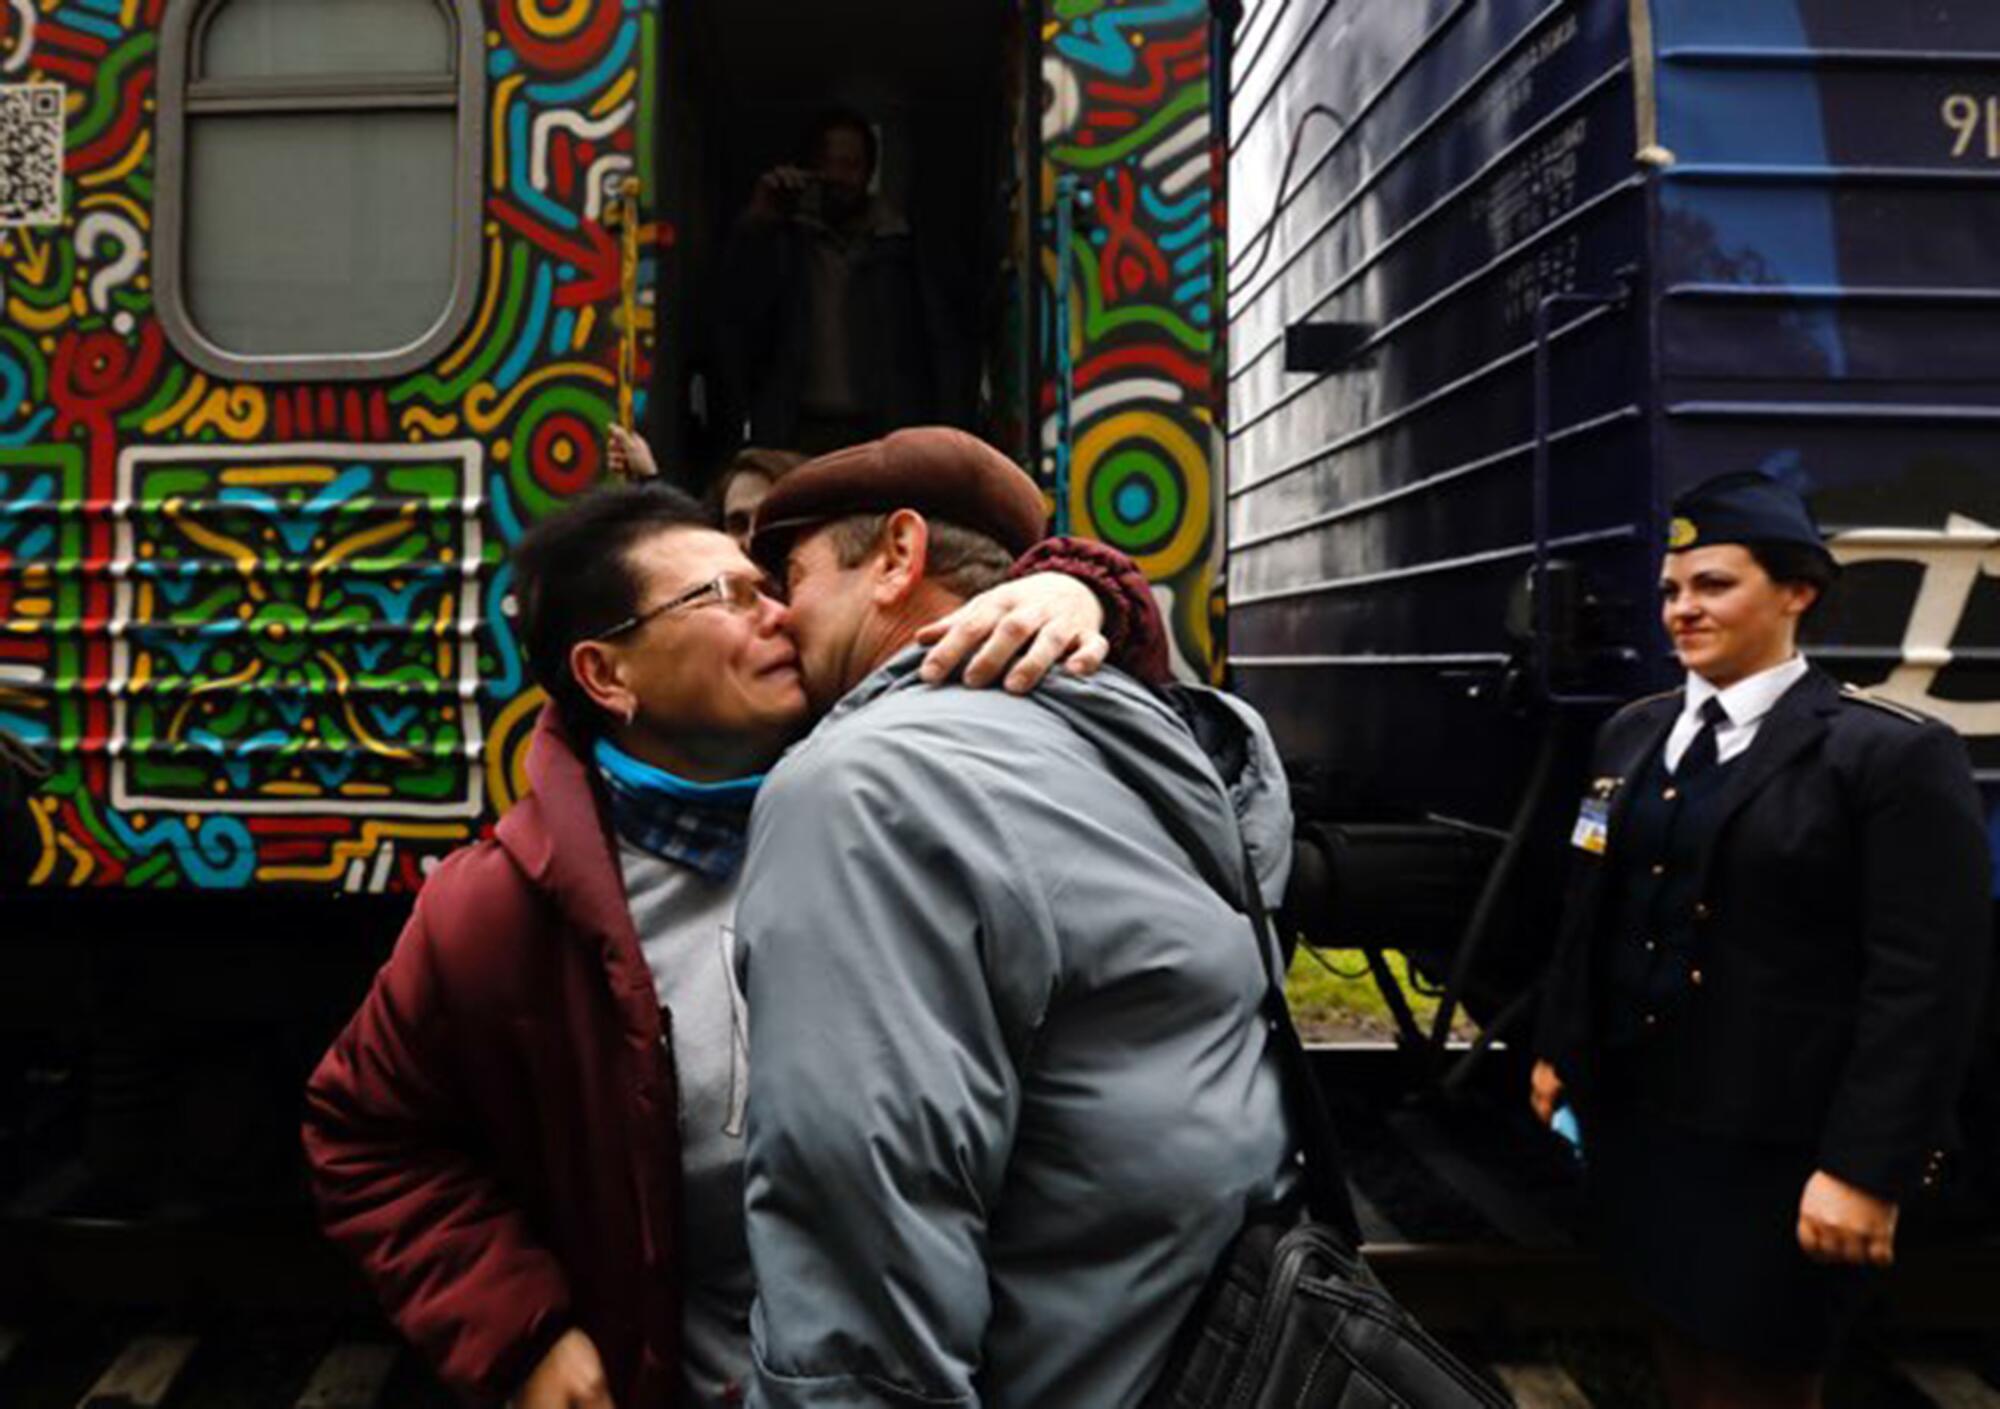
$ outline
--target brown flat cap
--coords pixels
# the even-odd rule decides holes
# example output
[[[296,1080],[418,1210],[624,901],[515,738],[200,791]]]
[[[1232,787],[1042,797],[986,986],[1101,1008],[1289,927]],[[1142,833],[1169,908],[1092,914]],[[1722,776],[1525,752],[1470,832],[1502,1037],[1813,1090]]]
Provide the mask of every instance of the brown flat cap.
[[[903,508],[989,536],[1018,556],[1043,538],[1047,512],[1043,495],[1030,476],[1001,453],[970,434],[946,427],[915,427],[815,458],[783,475],[759,506],[751,543],[751,556],[768,570],[781,573],[792,542],[804,530],[853,514],[887,513]]]

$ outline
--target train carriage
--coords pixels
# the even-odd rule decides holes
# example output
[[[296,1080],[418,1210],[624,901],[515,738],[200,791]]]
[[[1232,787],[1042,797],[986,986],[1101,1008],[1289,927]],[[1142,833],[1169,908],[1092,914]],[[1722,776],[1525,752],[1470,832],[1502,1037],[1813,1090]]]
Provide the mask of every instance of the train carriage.
[[[1223,37],[1202,0],[799,7],[745,0],[12,0],[0,5],[0,731],[8,825],[0,872],[0,1098],[25,1111],[47,1073],[78,1073],[46,1150],[0,1119],[0,1163],[26,1178],[80,1146],[140,1203],[162,1178],[234,1188],[281,1185],[296,1154],[290,1112],[305,1067],[351,1008],[435,861],[486,832],[519,793],[536,708],[513,623],[507,551],[529,524],[606,477],[605,427],[623,419],[648,430],[670,475],[695,488],[732,433],[718,422],[712,339],[732,218],[758,171],[786,158],[812,110],[833,100],[864,108],[880,125],[883,188],[948,255],[967,340],[980,354],[966,385],[975,426],[1041,473],[1064,527],[1118,542],[1155,576],[1184,669],[1214,669],[1222,171],[1214,111]]]
[[[986,354],[981,425],[1045,472],[1063,518],[1141,555],[1175,607],[1182,663],[1209,669],[1216,229],[1209,115],[1212,31],[1203,4],[1063,5],[1045,17],[992,3],[928,22],[880,4],[835,9],[830,32],[776,9],[629,0],[155,0],[7,9],[0,125],[14,171],[0,216],[5,325],[0,332],[0,725],[54,766],[35,803],[30,888],[410,891],[436,857],[479,833],[514,797],[534,703],[510,623],[505,553],[525,525],[604,476],[604,426],[638,409],[678,474],[700,441],[701,357],[729,201],[800,115],[769,92],[807,82],[841,40],[890,108],[884,163],[983,264],[965,283]],[[917,87],[926,67],[969,87],[974,114]],[[1038,115],[1023,97],[1046,85],[1053,101]],[[955,148],[926,138],[933,115]]]
[[[0,511],[0,723],[54,765],[33,809],[40,843],[32,887],[405,890],[513,797],[531,703],[509,619],[504,551],[523,525],[601,476],[603,428],[641,393],[652,235],[635,199],[651,144],[653,11],[644,5],[481,6],[430,0],[320,6],[228,0],[224,3],[16,7],[7,95],[11,150],[40,146],[63,167],[7,213]]]
[[[839,99],[879,119],[882,185],[941,246],[969,345],[969,419],[1042,478],[1058,525],[1129,551],[1153,577],[1185,673],[1224,676],[1271,717],[1336,864],[1319,937],[1403,945],[1444,971],[1498,923],[1516,940],[1474,982],[1483,1013],[1516,1001],[1533,972],[1570,752],[1607,707],[1669,678],[1650,602],[1662,507],[1680,487],[1726,466],[1801,475],[1851,572],[1819,659],[1966,732],[1990,792],[2000,755],[1989,569],[2000,525],[1982,470],[2000,425],[1987,264],[2000,208],[2000,18],[1964,0],[1251,0],[969,0],[800,7],[755,0],[8,0],[0,6],[0,729],[37,758],[0,934],[0,1028],[78,1032],[109,1087],[155,1058],[133,1016],[292,1023],[306,1058],[345,1012],[436,858],[483,833],[517,795],[535,707],[511,623],[506,552],[528,524],[605,477],[605,425],[635,419],[690,483],[735,431],[718,420],[711,329],[729,310],[718,277],[735,207],[818,104]]]
[[[1990,551],[2000,413],[1993,275],[2000,155],[1994,125],[2000,18],[1989,5],[1798,0],[1547,3],[1543,0],[1270,0],[1242,17],[1232,78],[1227,503],[1230,675],[1317,782],[1316,805],[1336,827],[1333,932],[1402,928],[1431,962],[1497,1007],[1531,980],[1554,927],[1555,876],[1584,739],[1612,705],[1679,680],[1652,605],[1666,504],[1683,488],[1725,469],[1765,469],[1804,488],[1848,572],[1808,653],[1888,701],[1942,717],[1966,734],[1989,799],[2000,795]],[[1468,960],[1464,945],[1509,936]]]

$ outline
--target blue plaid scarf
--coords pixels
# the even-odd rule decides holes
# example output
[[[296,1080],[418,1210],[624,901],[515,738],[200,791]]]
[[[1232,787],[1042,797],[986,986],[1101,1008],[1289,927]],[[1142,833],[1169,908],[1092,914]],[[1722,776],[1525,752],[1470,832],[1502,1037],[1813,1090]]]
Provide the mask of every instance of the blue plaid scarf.
[[[648,853],[689,866],[714,882],[730,880],[740,865],[746,849],[749,812],[764,774],[709,784],[689,781],[635,758],[601,737],[594,746],[594,760],[608,791],[613,825],[623,839]]]

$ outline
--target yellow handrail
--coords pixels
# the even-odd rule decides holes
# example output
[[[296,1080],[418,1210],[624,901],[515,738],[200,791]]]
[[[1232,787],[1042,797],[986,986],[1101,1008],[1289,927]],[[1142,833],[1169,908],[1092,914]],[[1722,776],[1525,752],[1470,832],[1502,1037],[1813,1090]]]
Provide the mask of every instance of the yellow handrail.
[[[633,426],[634,383],[636,379],[638,348],[637,286],[640,244],[639,179],[629,176],[623,181],[614,207],[621,236],[620,304],[621,321],[617,379],[618,419],[620,426],[629,431]]]

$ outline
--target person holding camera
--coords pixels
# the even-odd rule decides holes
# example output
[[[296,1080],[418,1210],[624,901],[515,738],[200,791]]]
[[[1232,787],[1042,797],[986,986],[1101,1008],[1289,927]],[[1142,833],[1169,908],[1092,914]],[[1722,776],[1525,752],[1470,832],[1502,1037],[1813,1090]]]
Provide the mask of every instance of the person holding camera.
[[[951,413],[961,360],[942,301],[925,277],[909,222],[872,188],[879,161],[878,134],[865,116],[843,109],[823,113],[811,130],[805,165],[778,165],[760,176],[730,238],[726,262],[727,297],[718,323],[719,361],[727,424],[743,427],[750,444],[786,446],[809,455],[864,442],[900,426],[958,419]]]

